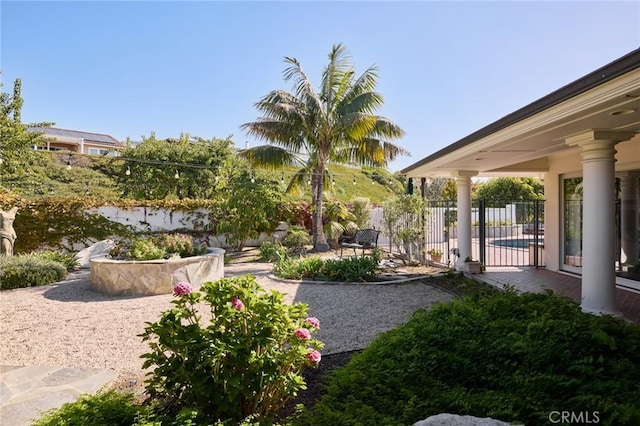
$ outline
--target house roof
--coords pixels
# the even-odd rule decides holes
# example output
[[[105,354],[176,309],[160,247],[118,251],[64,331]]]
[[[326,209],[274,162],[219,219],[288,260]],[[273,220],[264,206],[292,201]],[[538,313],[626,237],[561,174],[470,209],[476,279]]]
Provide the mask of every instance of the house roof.
[[[521,163],[519,170],[528,174],[545,171],[546,165],[542,159],[551,153],[570,148],[564,144],[564,138],[570,135],[589,128],[605,128],[640,131],[640,49],[636,49],[620,58],[553,92],[515,111],[405,168],[401,172],[410,176],[424,176],[431,175],[450,176],[452,172],[460,170],[478,171],[480,175],[498,175],[501,171],[515,173],[513,168],[503,169],[510,164]],[[610,114],[623,109],[633,112],[629,114]]]
[[[120,141],[109,135],[105,134],[73,130],[50,127],[31,127],[26,130],[29,132],[44,132],[45,137],[57,138],[58,137],[62,139],[68,138],[75,139],[83,139],[87,142],[95,142],[108,145],[117,146],[122,145]]]

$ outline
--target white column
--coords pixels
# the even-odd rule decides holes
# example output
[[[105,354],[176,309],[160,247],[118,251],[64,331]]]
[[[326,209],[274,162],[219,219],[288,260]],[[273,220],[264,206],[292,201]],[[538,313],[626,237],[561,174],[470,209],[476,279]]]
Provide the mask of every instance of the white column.
[[[618,142],[632,138],[635,132],[620,132],[605,130],[590,130],[566,139],[566,143],[571,146],[577,146],[581,148],[583,178],[583,223],[582,236],[583,240],[582,293],[582,309],[587,312],[602,314],[620,315],[616,305],[615,276],[615,244],[616,240],[615,227],[615,146]]]
[[[471,171],[459,171],[455,173],[457,193],[457,247],[460,255],[457,260],[455,269],[459,271],[464,270],[465,262],[466,257],[472,257],[472,250],[471,203],[471,177],[477,175],[477,172]]]
[[[638,215],[640,210],[640,206],[638,198],[640,172],[635,171],[630,171],[619,174],[620,179],[621,199],[621,250],[622,248],[621,259],[622,263],[628,265],[638,265],[640,256],[638,225]]]

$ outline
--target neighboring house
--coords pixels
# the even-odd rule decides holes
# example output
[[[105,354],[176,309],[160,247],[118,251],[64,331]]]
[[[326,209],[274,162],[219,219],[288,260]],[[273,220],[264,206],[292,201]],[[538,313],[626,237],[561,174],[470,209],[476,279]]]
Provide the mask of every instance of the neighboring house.
[[[544,260],[547,269],[580,274],[582,278],[582,308],[586,311],[617,314],[615,291],[616,283],[640,290],[638,275],[621,273],[616,276],[616,270],[640,272],[639,224],[640,208],[640,48],[479,130],[402,170],[407,176],[417,178],[436,176],[452,177],[456,179],[458,195],[458,247],[460,255],[457,267],[462,269],[464,259],[472,254],[470,178],[478,176],[535,176],[543,179],[545,192],[544,221]]]
[[[121,142],[109,135],[104,134],[48,127],[38,128],[32,127],[27,129],[28,132],[43,132],[46,145],[34,147],[34,149],[51,151],[58,151],[63,150],[92,155],[116,155],[116,149],[124,146]]]

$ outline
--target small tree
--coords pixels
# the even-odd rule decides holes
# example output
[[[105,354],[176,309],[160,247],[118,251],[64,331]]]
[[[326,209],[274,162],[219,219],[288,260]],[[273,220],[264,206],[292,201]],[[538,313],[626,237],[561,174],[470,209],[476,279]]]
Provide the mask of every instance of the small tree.
[[[426,204],[424,200],[417,194],[404,194],[392,198],[384,205],[383,216],[383,224],[385,231],[396,248],[402,255],[402,260],[417,261],[421,246],[420,242],[424,240],[425,233],[423,220]]]
[[[229,186],[223,194],[223,199],[214,215],[214,220],[217,233],[225,235],[227,243],[231,245],[233,250],[240,251],[245,245],[248,239],[258,238],[261,232],[270,233],[274,232],[279,223],[280,216],[278,208],[283,194],[277,188],[277,183],[258,176],[254,176],[253,172],[246,170],[231,181]]]
[[[326,203],[325,211],[326,223],[323,228],[329,244],[334,247],[337,246],[337,242],[339,238],[343,233],[352,234],[358,229],[358,225],[354,221],[356,218],[354,214],[350,212],[346,206],[339,201],[335,200]]]
[[[359,229],[367,228],[371,226],[371,209],[372,207],[371,202],[368,198],[362,197],[354,197],[352,200],[352,206],[353,204],[352,212],[355,217],[355,223]]]
[[[0,178],[6,186],[8,181],[28,178],[34,161],[38,157],[31,147],[42,144],[43,138],[41,132],[27,132],[27,127],[46,127],[52,123],[22,124],[21,119],[21,111],[23,104],[23,100],[21,96],[21,79],[15,79],[13,94],[2,92],[0,94],[0,158],[2,158],[2,164],[0,168]]]

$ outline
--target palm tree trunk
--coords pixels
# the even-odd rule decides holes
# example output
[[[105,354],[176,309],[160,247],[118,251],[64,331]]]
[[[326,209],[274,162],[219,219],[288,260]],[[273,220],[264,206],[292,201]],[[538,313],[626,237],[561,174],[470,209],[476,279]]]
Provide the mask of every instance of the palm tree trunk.
[[[330,248],[324,235],[322,218],[323,216],[322,204],[323,198],[323,175],[324,165],[322,165],[313,170],[312,186],[314,210],[313,215],[313,234],[314,248],[315,252],[326,252]]]

